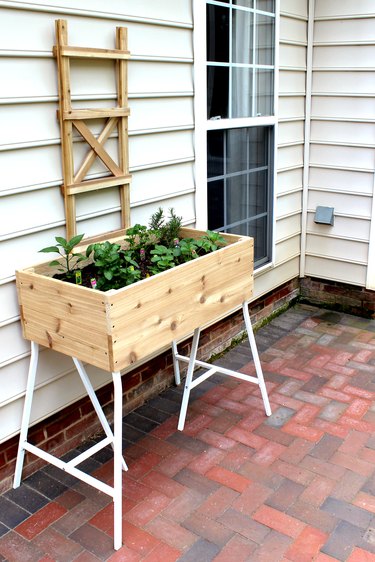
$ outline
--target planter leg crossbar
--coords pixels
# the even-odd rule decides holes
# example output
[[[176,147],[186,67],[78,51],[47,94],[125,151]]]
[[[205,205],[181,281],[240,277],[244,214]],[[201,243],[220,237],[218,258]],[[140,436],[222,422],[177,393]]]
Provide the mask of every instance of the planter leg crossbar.
[[[112,431],[98,400],[90,380],[82,363],[77,358],[72,358],[86,390],[90,398],[106,435],[104,439],[68,462],[63,461],[28,442],[27,438],[37,371],[39,354],[39,345],[31,341],[31,355],[19,443],[13,487],[16,488],[20,486],[25,453],[27,451],[41,458],[47,462],[76,477],[113,498],[114,506],[114,547],[117,551],[122,545],[122,470],[128,470],[122,455],[122,390],[121,375],[119,371],[112,372],[114,391],[114,430]],[[77,466],[108,445],[112,445],[114,452],[114,486],[110,486],[86,473]]]
[[[179,355],[176,342],[173,342],[172,346],[173,360],[176,384],[180,384],[180,378],[179,361],[188,363],[188,367],[178,424],[178,429],[182,431],[184,428],[190,394],[191,390],[203,382],[216,373],[222,374],[230,376],[259,385],[260,390],[265,410],[267,416],[271,415],[271,408],[260,362],[251,322],[247,303],[243,303],[242,307],[245,325],[254,362],[257,377],[240,373],[236,371],[207,363],[196,359],[198,348],[200,332],[200,328],[195,329],[192,342],[190,357]],[[207,371],[193,380],[194,371],[196,367],[204,368]]]

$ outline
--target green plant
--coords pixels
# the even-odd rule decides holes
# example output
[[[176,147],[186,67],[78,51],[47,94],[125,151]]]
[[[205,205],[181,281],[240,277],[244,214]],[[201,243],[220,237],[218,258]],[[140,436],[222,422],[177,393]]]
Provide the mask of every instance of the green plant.
[[[78,263],[85,259],[84,254],[73,252],[74,248],[80,243],[83,238],[84,234],[73,236],[69,241],[62,237],[54,237],[57,243],[56,245],[43,248],[38,252],[47,253],[58,253],[64,260],[62,263],[61,260],[54,260],[49,263],[50,266],[58,266],[58,271],[66,275],[67,277],[72,278],[75,276],[75,272],[77,268]]]
[[[151,217],[148,227],[138,224],[126,230],[125,241],[121,244],[108,241],[90,244],[86,250],[86,255],[73,252],[74,247],[81,242],[83,235],[77,235],[67,242],[64,238],[56,237],[57,245],[44,248],[40,252],[58,252],[66,261],[56,260],[49,262],[51,266],[59,266],[59,277],[67,281],[78,283],[101,290],[117,289],[133,283],[139,280],[156,274],[214,251],[226,244],[224,237],[217,232],[209,231],[199,238],[179,238],[181,226],[181,217],[176,216],[173,209],[169,209],[169,217],[165,220],[163,209],[159,208]],[[81,269],[77,269],[77,264],[87,258],[87,264]]]
[[[152,256],[151,260],[152,264],[149,268],[152,274],[156,274],[161,271],[172,268],[177,265],[175,259],[176,257],[174,248],[170,248],[163,245],[156,245],[154,249],[149,252]]]
[[[224,238],[220,233],[213,231],[207,230],[205,235],[204,235],[197,241],[197,245],[201,248],[207,253],[215,251],[219,248],[225,246],[226,242]]]
[[[169,217],[166,223],[165,221],[164,212],[162,208],[158,207],[160,208],[151,216],[149,223],[149,228],[155,235],[159,239],[159,243],[168,247],[172,245],[175,238],[178,238],[181,227],[182,221],[182,217],[178,217],[175,213],[173,208],[169,208]]]
[[[140,278],[137,262],[132,259],[131,253],[122,251],[120,245],[107,241],[98,243],[89,245],[86,250],[86,258],[93,254],[93,263],[96,273],[95,277],[96,281],[96,289],[107,290],[111,288],[118,288],[132,283]]]

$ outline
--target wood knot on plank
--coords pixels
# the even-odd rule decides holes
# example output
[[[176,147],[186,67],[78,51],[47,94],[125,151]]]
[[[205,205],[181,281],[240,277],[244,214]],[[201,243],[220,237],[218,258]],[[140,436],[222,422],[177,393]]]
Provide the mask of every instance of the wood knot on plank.
[[[137,356],[135,352],[133,351],[132,351],[129,356],[130,360],[130,363],[135,363],[137,359]]]
[[[170,325],[170,327],[172,331],[176,330],[177,326],[177,322],[176,321],[172,321]]]
[[[51,336],[49,332],[47,331],[46,330],[46,335],[48,342],[49,348],[52,348],[53,346],[53,341]]]
[[[202,304],[206,302],[206,299],[204,295],[203,294],[200,298],[199,302]]]

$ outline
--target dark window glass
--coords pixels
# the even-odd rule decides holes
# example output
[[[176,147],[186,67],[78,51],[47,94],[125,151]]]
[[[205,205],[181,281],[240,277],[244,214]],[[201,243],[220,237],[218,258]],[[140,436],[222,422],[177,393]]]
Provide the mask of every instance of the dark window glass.
[[[272,202],[271,191],[272,187],[272,154],[270,150],[273,132],[273,127],[251,127],[208,132],[207,136],[209,177],[208,182],[208,228],[236,234],[247,235],[255,238],[255,247],[256,267],[271,260],[271,246]]]
[[[228,118],[228,94],[229,72],[229,67],[213,67],[209,66],[207,69],[207,113],[208,119],[215,118]]]
[[[207,172],[208,178],[219,176],[224,174],[224,135],[223,131],[211,131],[209,135],[209,141],[207,144]]]
[[[211,230],[216,230],[221,228],[224,223],[224,180],[216,180],[208,183],[208,198],[209,202],[208,209],[208,228]]]
[[[207,61],[214,62],[229,62],[229,10],[225,7],[207,4]]]

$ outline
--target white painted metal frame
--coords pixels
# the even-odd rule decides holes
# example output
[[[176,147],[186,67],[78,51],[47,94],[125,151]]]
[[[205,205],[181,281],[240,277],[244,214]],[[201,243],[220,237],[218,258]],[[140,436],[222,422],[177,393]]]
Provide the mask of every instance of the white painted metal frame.
[[[114,506],[114,549],[119,550],[122,545],[122,470],[128,470],[122,455],[122,390],[121,375],[119,371],[112,372],[114,391],[114,427],[112,431],[98,400],[86,371],[81,361],[72,356],[73,361],[106,435],[101,441],[68,462],[59,459],[27,441],[39,356],[39,344],[31,341],[31,354],[19,443],[13,487],[16,488],[20,486],[25,453],[27,451],[83,481],[113,498]],[[216,373],[232,376],[259,385],[267,417],[271,415],[271,409],[248,310],[248,305],[245,301],[242,306],[244,318],[257,376],[255,377],[197,360],[197,354],[201,327],[195,328],[190,357],[179,355],[176,341],[172,341],[172,351],[175,381],[178,386],[181,381],[179,365],[179,361],[188,362],[187,374],[178,423],[178,429],[183,431],[191,389],[198,385],[211,376]],[[76,467],[81,463],[95,454],[107,445],[112,445],[114,452],[114,483],[113,488]],[[197,366],[203,368],[207,371],[193,380],[194,371]]]
[[[196,359],[198,348],[200,332],[200,328],[195,329],[192,342],[190,357],[179,355],[176,342],[172,342],[173,363],[175,371],[175,376],[176,384],[180,383],[179,361],[188,363],[188,367],[178,424],[178,428],[181,432],[184,428],[186,417],[188,404],[191,390],[206,380],[211,376],[216,373],[234,377],[248,382],[257,384],[259,386],[266,414],[268,417],[272,414],[258,352],[248,309],[248,303],[244,302],[242,307],[245,324],[257,376],[256,377],[240,373],[236,371],[207,363]],[[204,368],[207,371],[193,380],[194,371],[196,367]]]
[[[47,462],[76,477],[113,498],[114,506],[114,549],[118,550],[122,545],[122,470],[128,470],[122,455],[122,392],[121,373],[117,371],[112,373],[114,389],[114,430],[112,431],[98,400],[86,371],[81,361],[73,357],[73,361],[96,412],[106,435],[104,439],[68,462],[63,461],[35,446],[27,441],[28,432],[39,357],[39,345],[31,341],[31,355],[21,428],[13,488],[20,487],[25,453],[27,451],[41,458]],[[109,444],[114,448],[114,483],[113,488],[76,467],[81,463],[95,454]]]

